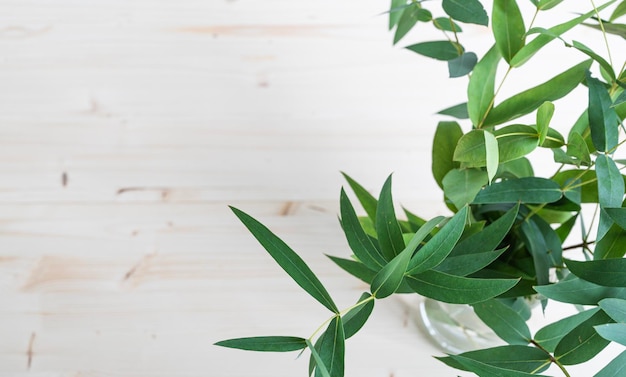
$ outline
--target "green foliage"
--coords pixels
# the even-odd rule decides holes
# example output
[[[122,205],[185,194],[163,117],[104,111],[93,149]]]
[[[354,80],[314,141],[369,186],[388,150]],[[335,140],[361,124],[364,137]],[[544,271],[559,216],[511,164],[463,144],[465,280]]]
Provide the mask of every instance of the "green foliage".
[[[626,0],[585,5],[575,17],[557,25],[549,22],[563,0],[531,0],[535,13],[524,14],[527,7],[517,0],[496,0],[488,13],[480,0],[441,0],[441,10],[426,1],[392,0],[388,16],[394,44],[416,36],[417,40],[406,48],[425,57],[447,62],[449,77],[469,76],[465,101],[437,113],[457,120],[438,122],[432,146],[432,174],[452,215],[423,219],[405,208],[401,218],[397,218],[390,175],[377,197],[348,175],[343,174],[352,193],[340,192],[340,223],[350,249],[349,257],[328,256],[336,265],[371,287],[352,306],[340,311],[315,274],[293,250],[258,221],[234,207],[233,212],[288,275],[322,305],[334,313],[308,338],[276,336],[229,339],[215,345],[246,350],[282,352],[301,350],[310,351],[309,372],[317,377],[343,377],[346,340],[362,329],[372,313],[375,301],[399,293],[415,293],[441,302],[471,305],[479,318],[508,345],[437,358],[451,367],[484,376],[537,376],[553,365],[568,377],[567,366],[590,361],[612,341],[626,346],[626,187],[623,172],[626,161],[616,157],[617,149],[625,142],[623,121],[626,116],[626,64],[614,64],[610,48],[624,49],[622,38],[606,39],[607,33],[626,38],[626,25],[615,22],[626,15]],[[579,63],[571,67],[559,66],[557,75],[541,83],[534,72],[520,72],[533,86],[524,82],[511,88],[507,77],[533,58],[541,68],[543,56],[537,53],[555,39],[551,49],[566,49],[579,55]],[[541,301],[544,310],[550,310],[549,300],[580,306],[580,312],[547,325],[533,334],[526,323],[530,317],[527,300]],[[571,125],[561,119],[566,110],[557,102],[577,90],[588,98],[578,104],[581,116]],[[491,48],[480,57],[463,39],[462,28],[482,28]],[[626,371],[626,351],[598,371],[597,376],[622,376]],[[593,43],[567,40],[567,32],[581,26],[597,37]],[[431,27],[445,36],[438,40],[422,40],[412,29]],[[546,169],[554,162],[552,171],[544,176],[536,174],[531,161]],[[502,99],[501,88],[516,94]],[[348,195],[354,195],[361,208],[355,208]],[[584,208],[596,206],[590,217]]]

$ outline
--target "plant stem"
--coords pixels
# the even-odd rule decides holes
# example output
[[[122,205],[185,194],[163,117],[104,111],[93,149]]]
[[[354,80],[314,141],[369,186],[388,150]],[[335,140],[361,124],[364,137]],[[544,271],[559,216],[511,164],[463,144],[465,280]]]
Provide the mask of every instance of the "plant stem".
[[[342,310],[338,313],[337,313],[326,320],[315,330],[309,338],[309,340],[312,340],[326,325],[336,317],[345,315],[348,312],[370,301],[375,299],[375,297],[374,296],[370,296],[359,302],[347,308]]]
[[[492,109],[494,105],[496,96],[497,96],[501,89],[506,79],[511,71],[513,67],[509,66],[498,87],[495,92],[493,97],[490,102],[488,107],[483,117],[480,121],[476,128],[479,129],[481,128],[489,113]]]
[[[594,0],[590,0],[593,7],[597,16],[600,27],[601,28],[604,40],[607,50],[609,59],[611,66],[613,66],[613,62],[610,49],[605,29],[601,18],[599,14],[599,12],[594,2]]]
[[[561,370],[566,377],[571,377],[567,370],[565,369],[564,365],[559,362],[553,355],[542,346],[533,339],[529,342],[539,349],[544,352],[549,356],[551,362],[557,365]]]

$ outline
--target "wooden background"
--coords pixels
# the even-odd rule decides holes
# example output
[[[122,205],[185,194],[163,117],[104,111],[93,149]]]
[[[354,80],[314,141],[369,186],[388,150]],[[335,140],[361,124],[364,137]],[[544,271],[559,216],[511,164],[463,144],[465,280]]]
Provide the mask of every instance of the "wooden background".
[[[357,0],[299,2],[283,0],[87,1],[46,1],[0,0],[0,376],[68,377],[185,376],[238,377],[306,375],[307,359],[294,361],[295,355],[245,353],[212,346],[215,341],[231,337],[275,334],[308,336],[328,314],[282,273],[226,207],[233,204],[260,219],[293,246],[320,276],[342,308],[350,305],[367,287],[341,272],[323,254],[350,255],[335,218],[342,171],[346,171],[375,193],[392,171],[397,200],[426,217],[447,213],[440,201],[441,195],[430,176],[430,143],[436,122],[433,112],[462,101],[466,80],[446,81],[447,67],[391,45],[392,35],[386,32],[385,1]],[[381,300],[365,329],[348,342],[347,375],[392,377],[458,374],[430,357],[441,354],[417,329],[414,310],[419,298]],[[486,29],[467,27],[468,41],[490,32]]]

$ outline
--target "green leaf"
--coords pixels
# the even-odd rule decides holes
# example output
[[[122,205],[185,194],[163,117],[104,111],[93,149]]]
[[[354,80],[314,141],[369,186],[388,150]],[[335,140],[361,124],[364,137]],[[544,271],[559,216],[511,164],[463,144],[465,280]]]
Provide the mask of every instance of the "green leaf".
[[[508,343],[514,345],[528,345],[531,339],[530,331],[524,319],[516,312],[511,308],[495,298],[487,301],[482,302],[472,305],[477,316],[486,324],[502,339]]]
[[[468,214],[468,208],[466,205],[448,221],[445,226],[426,243],[411,259],[406,271],[410,274],[417,274],[433,268],[440,264],[448,255],[459,240],[464,229]]]
[[[582,43],[577,41],[573,41],[572,44],[573,47],[587,55],[597,62],[598,62],[602,69],[607,73],[608,73],[612,81],[616,81],[616,76],[614,71],[610,63],[608,62],[602,57],[596,53],[590,48]]]
[[[466,238],[459,242],[454,248],[450,254],[451,257],[463,255],[470,255],[492,250],[496,249],[504,239],[516,220],[519,209],[519,205],[515,205],[504,214],[481,231]]]
[[[563,337],[556,347],[554,355],[557,360],[564,365],[575,365],[590,360],[605,348],[610,342],[603,338],[595,331],[594,326],[604,324],[612,320],[603,312],[599,311],[591,317],[579,325]]]
[[[475,53],[471,52],[466,52],[455,58],[448,61],[449,78],[453,78],[465,76],[471,72],[477,63],[478,59]]]
[[[536,129],[532,127],[524,125],[509,125],[501,128],[494,132],[499,146],[499,158],[500,162],[508,162],[525,156],[533,151],[538,145],[539,139],[539,135]]]
[[[375,302],[372,298],[365,302],[363,302],[372,296],[366,292],[362,294],[357,303],[362,303],[348,311],[343,317],[343,324],[345,336],[345,340],[351,337],[359,331],[367,321],[373,310]]]
[[[321,356],[318,352],[316,348],[310,341],[311,340],[306,339],[306,343],[311,352],[313,359],[316,362],[312,365],[315,369],[316,376],[327,377],[331,377],[331,376]],[[312,372],[312,369],[309,370]]]
[[[592,283],[608,287],[626,287],[626,259],[620,259],[611,259],[588,261],[582,262],[580,261],[566,260],[567,266],[572,273],[578,277]]]
[[[462,276],[466,276],[475,272],[489,265],[507,250],[507,248],[503,248],[497,250],[481,252],[456,256],[449,256],[439,265],[434,270],[452,275]]]
[[[515,178],[530,177],[534,176],[534,172],[532,166],[527,158],[522,157],[518,159],[502,163],[500,163],[499,170],[497,174],[497,177],[508,179]]]
[[[502,368],[498,367],[460,355],[450,355],[449,357],[461,364],[469,371],[473,372],[482,377],[500,377],[504,376],[511,377],[520,377],[535,376],[544,377],[546,376],[509,369]]]
[[[618,343],[622,345],[626,345],[626,323],[613,323],[600,325],[594,327],[597,333],[605,339],[611,341]]]
[[[524,46],[526,31],[523,18],[516,1],[504,0],[494,0],[492,14],[492,28],[496,43],[499,50],[505,61],[510,62],[517,52]]]
[[[433,23],[436,28],[442,30],[451,32],[455,32],[457,33],[462,32],[462,28],[456,23],[448,17],[440,17],[433,19]]]
[[[626,231],[617,225],[613,225],[608,230],[604,236],[597,242],[594,251],[594,259],[605,259],[622,258],[626,252]]]
[[[600,311],[598,308],[593,308],[564,318],[556,322],[554,322],[540,329],[535,335],[535,341],[538,343],[549,352],[553,352],[563,337],[568,334],[582,323],[586,321]]]
[[[475,198],[474,204],[505,203],[514,203],[518,202],[527,203],[549,203],[557,201],[562,197],[562,193],[561,189],[557,183],[548,179],[533,177],[525,177],[527,178],[511,179],[498,182],[484,188]]]
[[[488,126],[497,125],[519,117],[535,110],[546,101],[553,101],[561,98],[571,92],[585,78],[585,73],[591,65],[592,60],[588,60],[574,66],[544,83],[527,90],[519,93],[505,100],[490,111],[485,120],[484,126]]]
[[[486,153],[486,171],[487,169],[489,183],[491,183],[497,172],[499,164],[499,158],[500,150],[499,143],[495,136],[491,133],[485,130],[484,134],[484,138]],[[507,148],[503,144],[502,149]]]
[[[446,115],[459,119],[468,119],[469,117],[467,106],[467,103],[462,103],[442,110],[437,113],[438,114],[442,115]]]
[[[611,15],[609,19],[610,22],[612,22],[618,18],[624,15],[626,15],[626,0],[624,0],[617,6]]]
[[[610,152],[617,146],[618,140],[618,126],[619,120],[614,108],[611,107],[612,102],[607,90],[601,81],[594,78],[587,71],[587,83],[589,90],[589,102],[588,107],[589,125],[591,132],[591,137],[594,147],[599,151]]]
[[[593,308],[567,317],[552,323],[540,329],[535,335],[534,340],[549,352],[553,352],[558,344],[565,335],[569,333],[582,323],[586,321],[598,312],[599,308]]]
[[[619,298],[626,299],[626,288],[605,287],[577,278],[570,279],[561,281],[554,284],[534,287],[537,292],[550,299],[561,302],[582,305],[596,305],[597,302],[605,298]]]
[[[536,118],[536,125],[539,135],[539,145],[543,144],[547,136],[550,122],[554,113],[555,107],[552,102],[546,101],[538,108]]]
[[[566,154],[572,158],[578,167],[582,164],[587,166],[591,164],[590,152],[584,139],[579,133],[575,132],[571,132],[569,137]]]
[[[444,217],[437,217],[430,220],[416,232],[406,247],[401,253],[385,266],[377,273],[372,281],[371,288],[373,295],[380,299],[387,297],[397,291],[404,279],[404,275],[407,270],[412,256],[415,251],[436,226],[443,221]]]
[[[476,65],[470,78],[468,89],[468,99],[467,108],[469,117],[473,125],[478,127],[482,124],[487,113],[493,104],[495,89],[495,78],[498,64],[501,58],[498,48],[494,45]]]
[[[344,377],[345,336],[342,318],[340,316],[336,316],[331,321],[321,339],[319,355],[323,365],[327,368],[328,373],[333,377]],[[316,377],[324,375],[319,368],[319,361],[316,360]]]
[[[548,128],[548,133],[544,142],[541,146],[545,148],[559,148],[565,145],[565,141],[563,137],[559,132],[552,128]]]
[[[259,337],[254,337],[230,339],[217,342],[215,345],[229,348],[233,348],[243,350],[267,352],[287,352],[299,350],[306,348],[306,344],[305,339],[297,337],[279,336],[263,336]]]
[[[429,21],[433,18],[431,12],[426,9],[421,8],[420,3],[412,3],[409,7],[405,8],[398,22],[394,39],[393,44],[395,44],[405,36],[415,25],[419,20],[424,22]]]
[[[567,185],[572,182],[580,181],[581,195],[581,201],[584,203],[598,203],[598,194],[597,179],[595,170],[585,170],[575,169],[573,170],[567,170],[557,173],[553,178],[553,180],[563,186]]]
[[[549,357],[545,352],[533,347],[513,345],[501,346],[466,352],[458,356],[464,357],[500,368],[520,371],[529,373],[540,372],[545,369],[550,363]],[[449,357],[436,357],[437,359],[454,368],[464,370],[468,370],[464,366],[448,356]]]
[[[349,259],[345,259],[333,256],[328,255],[326,256],[345,271],[370,285],[372,281],[377,272],[370,269],[362,263],[360,262]]]
[[[467,204],[471,203],[474,199],[477,193],[481,190],[484,185],[488,184],[488,178],[487,174],[484,170],[474,169],[453,169],[443,178],[443,190],[446,197],[451,200],[456,208],[460,208]]]
[[[584,25],[598,30],[602,30],[606,33],[616,35],[626,39],[626,24],[608,23],[604,22],[602,27],[596,24],[582,24]]]
[[[598,189],[599,204],[604,207],[621,207],[625,191],[625,184],[619,169],[614,162],[609,156],[600,153],[596,158],[596,169]]]
[[[403,250],[405,246],[401,229],[398,223],[395,213],[391,190],[392,190],[392,178],[390,175],[382,188],[378,203],[375,223],[378,240],[383,255],[387,261],[390,261]]]
[[[463,134],[462,130],[457,122],[439,122],[435,134],[432,146],[432,172],[435,179],[440,188],[443,188],[443,179],[448,172],[459,165],[453,161],[453,155],[457,143]]]
[[[466,23],[470,23],[487,26],[489,21],[488,16],[480,1],[476,0],[443,0],[442,5],[444,11],[452,18],[458,21]]]
[[[507,291],[517,284],[520,279],[481,279],[461,277],[431,270],[415,275],[407,276],[407,282],[412,289],[418,294],[444,302],[458,304],[473,304],[493,298]]]
[[[623,377],[626,373],[626,350],[616,357],[608,364],[601,370],[596,374],[595,373],[594,377]]]
[[[375,221],[376,217],[376,211],[378,203],[378,200],[372,195],[356,181],[346,174],[342,172],[342,174],[357,197],[361,205],[372,221]]]
[[[487,160],[484,130],[474,129],[462,136],[459,140],[453,155],[453,160],[463,163],[465,167],[485,167]]]
[[[538,285],[545,285],[549,283],[549,278],[550,260],[548,252],[549,252],[546,242],[537,224],[531,219],[522,222],[520,227],[522,239],[523,239],[526,246],[532,257],[535,274]]]
[[[405,47],[408,49],[419,54],[439,60],[447,61],[459,57],[463,52],[463,48],[460,44],[446,40],[441,40],[439,41],[428,41],[415,44]]]
[[[538,10],[548,10],[554,7],[562,2],[564,0],[539,0],[537,6]]]
[[[527,61],[537,52],[543,47],[550,42],[557,36],[559,36],[580,24],[588,18],[596,15],[596,9],[592,9],[592,10],[571,20],[548,29],[551,35],[545,34],[539,35],[530,42],[525,45],[515,56],[509,64],[513,67],[519,67]],[[598,12],[609,6],[617,0],[612,0],[597,8]]]
[[[229,207],[272,257],[293,279],[300,286],[319,302],[327,308],[335,313],[339,312],[334,302],[322,284],[302,259],[285,243],[262,224],[247,214],[234,207]]]
[[[406,0],[391,0],[391,4],[389,14],[389,30],[393,29],[393,27],[397,25],[402,15],[403,11],[407,7]]]
[[[617,322],[626,323],[626,300],[622,299],[614,298],[608,298],[600,301],[598,304],[602,310],[610,316],[613,320]]]
[[[626,91],[623,91],[615,100],[612,106],[613,108],[619,105],[626,103]]]
[[[363,229],[356,214],[352,205],[345,192],[342,187],[340,198],[341,216],[342,227],[349,245],[355,256],[369,268],[377,272],[386,262],[384,258],[379,252]]]

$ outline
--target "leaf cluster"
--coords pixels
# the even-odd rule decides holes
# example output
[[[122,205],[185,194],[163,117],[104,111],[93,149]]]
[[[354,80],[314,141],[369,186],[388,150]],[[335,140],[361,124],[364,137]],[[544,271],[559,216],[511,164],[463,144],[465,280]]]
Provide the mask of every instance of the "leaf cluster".
[[[554,364],[568,377],[567,366],[591,360],[611,342],[626,345],[626,218],[624,162],[614,155],[625,140],[623,122],[626,117],[626,63],[616,68],[610,55],[575,40],[567,40],[566,32],[576,27],[596,28],[600,47],[608,44],[607,33],[626,38],[626,25],[616,22],[626,14],[626,1],[610,0],[596,7],[594,3],[564,23],[537,27],[535,23],[541,14],[552,12],[563,0],[530,0],[535,10],[528,27],[517,0],[495,0],[489,13],[479,0],[442,0],[440,10],[430,10],[431,2],[411,0],[392,0],[388,27],[394,31],[394,45],[405,38],[411,30],[427,23],[442,33],[443,39],[423,41],[406,46],[407,50],[447,63],[450,77],[468,77],[467,101],[438,112],[448,118],[437,125],[432,147],[432,174],[452,215],[424,219],[406,209],[398,216],[392,195],[391,175],[376,197],[348,175],[343,175],[364,213],[360,215],[344,189],[340,193],[340,224],[352,254],[348,257],[328,256],[337,266],[370,286],[348,309],[340,310],[317,276],[290,247],[253,217],[238,209],[231,209],[270,255],[301,288],[332,313],[309,337],[272,336],[232,339],[216,343],[221,346],[256,351],[284,352],[309,350],[309,375],[343,377],[346,340],[362,329],[374,309],[375,301],[396,294],[415,293],[441,302],[471,305],[476,313],[507,345],[438,358],[449,366],[484,376],[519,376],[538,375]],[[580,60],[545,82],[519,89],[515,95],[501,99],[498,93],[512,70],[520,69],[550,43],[579,52]],[[527,325],[529,296],[541,301],[544,311],[550,300],[578,305],[581,312],[548,325],[533,334]],[[585,90],[588,98],[566,136],[556,129],[552,118],[559,112],[558,101],[576,90]],[[462,32],[468,23],[490,28],[494,44],[481,58],[462,43]],[[535,175],[531,154],[540,149],[551,152],[554,171],[549,177]],[[626,351],[598,371],[597,376],[620,376],[626,369]],[[575,227],[580,226],[579,240],[572,241]],[[604,9],[611,12],[608,17],[599,15]],[[589,222],[588,208],[595,209]]]

